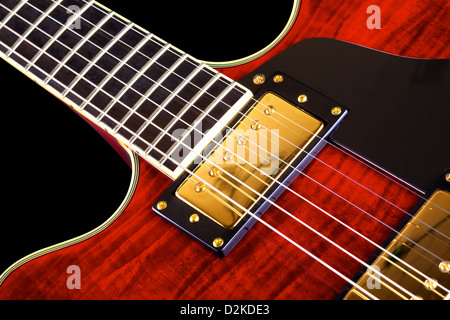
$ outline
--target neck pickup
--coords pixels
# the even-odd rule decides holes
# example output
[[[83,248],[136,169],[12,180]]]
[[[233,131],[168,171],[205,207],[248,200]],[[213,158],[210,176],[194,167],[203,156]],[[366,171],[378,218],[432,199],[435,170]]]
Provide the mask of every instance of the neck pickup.
[[[221,128],[221,135],[216,135],[195,159],[185,172],[164,194],[154,206],[154,210],[211,248],[226,255],[245,233],[274,202],[290,183],[306,166],[320,150],[331,131],[346,114],[346,109],[339,107],[340,113],[332,112],[338,107],[335,103],[283,75],[283,83],[277,82],[266,86],[257,100],[250,103],[229,123]],[[303,97],[294,103],[292,97],[283,97],[274,90],[299,93]],[[292,92],[292,85],[298,90]]]

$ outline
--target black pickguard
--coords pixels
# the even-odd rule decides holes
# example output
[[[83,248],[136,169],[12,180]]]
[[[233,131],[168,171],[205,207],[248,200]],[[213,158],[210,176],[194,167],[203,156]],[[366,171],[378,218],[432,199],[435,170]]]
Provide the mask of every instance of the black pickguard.
[[[340,126],[330,137],[334,142],[347,148],[421,190],[427,190],[450,165],[450,60],[433,60],[408,58],[392,55],[336,40],[321,38],[314,38],[299,42],[266,63],[239,81],[253,91],[257,89],[252,80],[254,74],[262,73],[268,76],[278,71],[285,73],[349,109],[349,113]]]

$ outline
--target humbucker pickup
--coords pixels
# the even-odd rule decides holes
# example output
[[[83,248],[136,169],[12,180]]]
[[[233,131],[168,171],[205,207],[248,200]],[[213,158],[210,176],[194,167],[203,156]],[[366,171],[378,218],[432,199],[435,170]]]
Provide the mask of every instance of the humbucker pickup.
[[[347,109],[283,74],[276,75],[284,81],[275,81],[263,86],[256,96],[234,119],[224,126],[221,135],[216,136],[180,177],[163,194],[153,207],[156,212],[210,248],[223,255],[227,254],[250,228],[273,203],[298,174],[303,170],[322,148],[326,139],[347,113]]]

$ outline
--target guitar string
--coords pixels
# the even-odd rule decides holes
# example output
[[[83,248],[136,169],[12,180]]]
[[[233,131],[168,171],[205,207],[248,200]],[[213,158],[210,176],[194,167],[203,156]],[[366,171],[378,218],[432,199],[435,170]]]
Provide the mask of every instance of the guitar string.
[[[387,202],[392,206],[403,212],[412,218],[415,217],[410,213],[363,185],[347,175],[341,172],[332,166],[308,152],[308,151],[299,149],[300,151],[305,153],[343,176],[383,200]],[[376,167],[370,167],[383,176],[396,184],[402,186],[415,195],[419,197],[427,202],[431,203],[448,214],[450,214],[450,212],[436,204],[432,203],[429,198],[428,200],[408,186],[400,183],[380,170]],[[343,152],[365,166],[369,166],[368,165],[338,145],[331,144],[328,140],[322,140],[327,144],[331,145],[335,148]],[[289,118],[281,114],[278,115],[295,125],[311,133],[308,129],[304,128],[299,124],[294,122]],[[124,22],[118,19],[114,16],[111,18],[120,23],[121,23],[125,26]],[[139,30],[132,30],[140,35],[147,36]],[[95,9],[105,13],[104,9],[95,6]],[[178,52],[170,50],[167,50],[180,57],[181,57]],[[134,49],[125,42],[121,41],[125,46]],[[288,126],[287,129],[292,131],[295,134],[299,134]],[[289,141],[281,137],[281,138],[295,147],[298,148]],[[93,24],[83,17],[80,18],[83,19],[94,26]],[[184,78],[173,72],[173,74],[183,79]],[[160,44],[151,39],[157,45],[162,46]],[[251,98],[254,102],[258,102],[255,98]],[[144,54],[143,54],[147,59],[152,59]],[[232,110],[235,106],[230,106],[226,103]],[[245,115],[239,110],[237,110],[240,114]],[[220,77],[218,81],[224,81]],[[79,0],[82,1],[86,4],[86,0]],[[238,86],[236,90],[241,91]],[[285,126],[283,122],[279,125]],[[206,73],[210,72],[209,70],[205,70]],[[442,236],[447,237],[447,236],[441,233]],[[103,30],[106,33],[110,35],[107,31]],[[264,111],[258,110],[259,113]],[[428,225],[422,221],[423,224]],[[208,95],[212,96],[209,92]],[[193,62],[187,61],[189,63]]]
[[[387,202],[392,206],[403,212],[413,218],[413,215],[384,198],[351,178],[341,172],[333,167],[312,155],[311,155],[305,150],[299,150],[308,154],[319,161],[320,162],[324,164],[328,167],[342,175],[346,178],[349,179],[356,184],[370,192],[380,198]],[[440,232],[440,231],[433,228],[426,223],[422,221],[421,222],[422,224],[429,227],[436,232],[447,238],[448,237]],[[315,180],[306,175],[298,169],[291,166],[294,170],[300,173],[301,173],[310,179],[317,183]],[[332,192],[339,197],[352,204],[353,205],[351,202],[345,199],[340,195],[332,191],[330,192]],[[386,226],[387,226],[384,222],[372,216],[370,216],[374,219],[376,219],[381,223]],[[298,147],[296,146],[289,141],[281,137],[283,139],[292,145],[296,148]],[[96,26],[83,17],[80,18],[85,20],[92,25]],[[114,19],[119,22],[123,24],[123,22],[119,20],[118,20],[113,16]],[[129,45],[122,41],[119,42],[121,42],[127,46],[131,48]],[[183,78],[182,77],[176,74],[176,72],[173,72],[173,74],[179,76],[182,80]],[[105,33],[109,34],[110,33],[106,32],[101,28],[99,29],[105,32]],[[100,11],[101,9],[96,7],[96,9]],[[216,119],[214,119],[220,123],[222,122]],[[392,227],[388,227],[390,228],[394,231],[395,231]],[[146,56],[148,58],[152,61],[152,59]],[[259,112],[263,112],[262,111],[258,109]],[[421,221],[420,220],[416,218],[417,221]],[[173,53],[177,55],[179,54],[177,53]],[[163,66],[162,67],[166,69],[168,69]],[[205,72],[209,72],[206,69]],[[219,78],[221,82],[223,80]],[[239,87],[235,89],[239,90]],[[208,94],[212,96],[211,94],[207,93]],[[230,108],[234,108],[232,107],[230,106]],[[324,142],[328,142],[324,140]],[[200,112],[202,112],[201,109]]]
[[[326,187],[322,185],[313,179],[308,176],[307,177],[334,194],[339,197],[345,201],[346,201],[354,206],[358,209],[364,212],[370,216],[386,226],[395,232],[396,230],[391,227],[387,225],[382,221],[372,216],[365,211],[360,208],[351,202],[344,198],[340,195]],[[426,251],[429,251],[424,248],[422,248]],[[303,174],[305,173],[299,172]],[[293,169],[297,170],[296,168]],[[278,181],[275,182],[279,183]],[[428,253],[432,254],[431,252]],[[436,258],[440,259],[439,257]],[[71,49],[69,48],[68,48],[69,50]],[[216,121],[218,120],[216,119],[215,119]],[[271,178],[270,176],[269,178]],[[408,240],[410,240],[409,238]]]
[[[386,178],[399,185],[405,188],[409,191],[423,200],[429,202],[430,200],[423,197],[423,194],[418,193],[416,188],[400,183],[393,178],[388,175],[380,168],[375,166],[370,168],[375,170]],[[391,204],[393,206],[402,211],[406,214],[411,216],[410,213],[397,206],[393,203],[374,192],[341,172],[337,171],[335,168],[319,159],[316,160],[322,162],[331,169],[336,171],[345,177],[351,180],[355,183],[366,189],[377,196]],[[347,151],[346,149],[338,145],[333,144],[326,140],[324,140],[325,143],[330,145],[356,160],[366,166],[368,165],[362,161],[356,156]],[[294,122],[289,118],[281,114],[278,114],[286,120],[290,122],[294,125],[302,128],[308,131],[308,129],[303,128],[299,123]],[[118,22],[122,23],[125,27],[125,23],[114,16],[112,18]],[[100,8],[96,5],[95,8],[103,13],[106,13],[103,8]],[[141,35],[145,36],[147,35],[138,30],[132,30]],[[169,47],[169,51],[181,58],[178,52],[170,50]],[[435,204],[434,205],[442,210],[447,213],[450,214],[445,208],[442,208]],[[124,42],[120,41],[131,49],[133,48]],[[258,102],[255,98],[251,98],[254,102]],[[237,90],[243,93],[238,86]],[[88,3],[84,0],[79,0],[85,3]],[[287,129],[291,130],[296,133],[293,129],[289,128]],[[154,41],[155,44],[160,45],[160,44]],[[150,57],[146,56],[146,58],[151,59]],[[209,73],[209,70],[204,70]],[[189,64],[193,62],[188,61]],[[283,122],[279,124],[284,125]],[[53,2],[56,0],[50,0]],[[221,78],[219,81],[223,81]],[[312,154],[311,156],[315,158]],[[259,112],[263,111],[258,110]],[[80,18],[84,19],[83,17]],[[176,73],[173,74],[177,75]]]
[[[374,296],[349,278],[333,267],[310,252],[294,241],[272,226],[259,218],[252,213],[248,212],[249,215],[254,217],[255,219],[259,221],[265,226],[293,245],[331,271],[369,296],[373,299],[378,300],[378,298]],[[81,96],[75,92],[73,93],[76,95],[94,108],[98,109],[100,113],[101,110]],[[14,53],[18,56],[25,61],[30,61],[19,53]],[[39,67],[36,66],[37,69],[44,74],[50,75],[48,73]],[[54,80],[63,87],[68,87],[63,84],[57,80]],[[15,32],[7,26],[4,27],[8,28],[11,32]],[[186,172],[190,172],[189,168],[185,168]],[[157,150],[159,153],[164,154],[162,151]],[[178,164],[182,167],[181,163]],[[196,175],[192,172],[193,176]],[[26,38],[25,41],[29,41]],[[175,159],[174,162],[178,162]],[[205,184],[209,184],[207,181]],[[130,131],[131,135],[133,133]],[[215,188],[212,186],[213,190]],[[4,41],[0,41],[2,43]],[[118,122],[114,120],[112,121]],[[220,192],[219,190],[216,191]],[[245,208],[242,209],[246,210]]]
[[[315,233],[320,235],[323,238],[332,244],[336,246],[336,244],[325,237],[324,237],[319,233],[315,232]],[[234,201],[235,200],[230,199],[231,201],[236,203],[236,205],[240,206],[239,204]],[[316,230],[314,230],[305,224],[303,224],[311,230],[314,231]],[[244,210],[245,211],[249,211],[249,210],[244,208],[241,206]],[[380,277],[385,277],[384,275],[380,274]],[[414,297],[414,295],[410,293],[411,297]],[[355,258],[351,253],[350,255],[355,259]],[[360,259],[358,262],[363,263]],[[399,285],[394,282],[394,284],[398,286]],[[193,176],[197,176],[193,173],[192,174]],[[282,208],[279,208],[284,211],[286,211]],[[365,265],[369,268],[371,268],[372,267]],[[213,189],[217,189],[216,188],[212,186]],[[221,193],[218,189],[217,191],[220,193]],[[96,108],[101,112],[100,109]],[[7,25],[6,27],[9,29],[9,28]],[[82,100],[85,100],[83,97]],[[158,150],[159,152],[164,153],[162,152]],[[202,179],[200,178],[200,180],[204,180]],[[27,39],[24,40],[28,41]],[[253,217],[253,214],[249,214],[252,215]],[[339,246],[336,247],[340,248]],[[401,289],[405,290],[404,288]],[[90,103],[89,103],[89,104],[93,105]],[[93,107],[95,107],[94,104]],[[210,184],[208,183],[207,183],[208,185]],[[166,133],[168,134],[167,131]],[[115,121],[114,119],[113,121]],[[390,280],[389,278],[388,280]]]
[[[324,164],[328,167],[342,175],[356,184],[363,188],[382,199],[394,207],[412,217],[413,219],[413,215],[389,201],[389,200],[385,199],[371,190],[347,176],[338,170],[329,165],[325,163],[321,160],[312,155],[311,156]],[[421,223],[426,226],[430,227],[431,230],[433,230],[438,233],[447,238],[447,236],[443,234],[438,230],[437,230],[425,223],[425,222],[421,221]],[[395,232],[396,230],[384,223],[384,222],[369,214],[373,219],[375,219]],[[332,192],[337,196],[341,198],[354,206],[356,206],[354,204],[335,192],[328,189],[331,193]],[[290,166],[291,167],[296,171],[304,175],[308,178],[317,183],[319,183],[313,179],[305,174],[301,171],[294,167]],[[283,139],[298,149],[298,147],[293,144],[289,141],[281,137]],[[81,18],[85,20],[92,25],[96,26],[82,16]],[[123,22],[119,20],[115,19],[115,17],[113,16],[115,20],[123,24]],[[182,77],[173,72],[173,74],[183,79]],[[129,45],[122,41],[121,42],[123,43],[127,46],[131,48]],[[218,122],[223,124],[222,122],[216,119],[213,119]],[[109,34],[110,33],[106,32],[101,28],[99,29],[105,32],[105,33]],[[163,88],[167,90],[164,86],[160,86]],[[263,112],[261,110],[257,109],[259,112]],[[302,152],[305,152],[309,154],[306,150]],[[146,56],[148,58],[152,61],[152,59]],[[322,140],[326,143],[328,141]],[[416,218],[417,221],[420,221],[420,220]],[[101,9],[97,8],[95,9],[99,10]],[[37,9],[41,12],[43,12],[41,10]],[[168,69],[163,66],[162,67],[166,69]],[[223,80],[219,78],[221,82]],[[203,111],[199,109],[201,113]],[[120,60],[116,58],[119,62]],[[212,96],[211,94],[207,93],[208,94]],[[205,72],[209,72],[207,71],[205,70]],[[155,63],[159,64],[158,62]],[[307,129],[304,130],[308,131]],[[230,108],[232,108],[231,105]],[[368,214],[367,211],[366,214]]]
[[[332,271],[356,287],[370,295],[370,294],[361,287],[353,283],[350,279],[343,275],[338,271],[322,260],[320,259],[316,259],[314,255],[296,243],[291,239],[269,224],[262,221],[247,209],[243,207],[232,199],[228,199],[236,205],[236,206],[240,207],[245,211],[251,216],[260,221],[270,229],[301,250]],[[219,193],[222,191],[216,189],[215,187],[211,185],[206,181],[199,177],[194,173],[175,160],[174,162],[178,163],[182,167],[193,176],[197,177],[199,180],[204,181],[204,183],[208,185]],[[88,102],[82,97],[75,93],[77,95],[95,108],[95,105]],[[164,154],[164,153],[156,148],[159,153]],[[384,274],[379,276],[385,278]],[[228,197],[226,195],[222,194],[224,197]],[[412,298],[415,295],[410,294]],[[27,59],[22,56],[25,61]],[[371,297],[376,298],[372,294]],[[118,123],[118,121],[114,120],[113,121]],[[369,270],[372,267],[368,266]],[[375,269],[374,272],[378,272]],[[97,108],[100,112],[102,111]],[[41,71],[45,73],[42,69]]]
[[[219,78],[221,82],[223,80]],[[238,88],[238,90],[239,90],[239,89]],[[333,169],[334,169],[334,168],[333,167]],[[339,195],[338,194],[338,196],[339,196]]]

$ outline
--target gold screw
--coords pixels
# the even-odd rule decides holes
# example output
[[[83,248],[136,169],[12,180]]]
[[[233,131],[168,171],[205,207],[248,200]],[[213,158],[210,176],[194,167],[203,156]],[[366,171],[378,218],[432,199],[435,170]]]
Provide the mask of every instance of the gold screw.
[[[424,285],[426,289],[432,291],[430,290],[434,290],[437,286],[437,280],[435,279],[427,279],[426,281],[425,279]]]
[[[253,79],[254,84],[260,85],[264,83],[265,81],[265,76],[262,74],[258,74],[254,76]]]
[[[449,273],[450,271],[450,261],[444,261],[440,263],[439,266],[440,271],[444,273]]]
[[[206,187],[204,183],[200,182],[196,184],[194,188],[196,192],[200,193],[200,192],[204,191]]]
[[[342,109],[339,107],[335,107],[331,109],[332,116],[333,115],[340,115],[342,113]]]
[[[267,106],[264,111],[266,115],[270,115],[269,116],[275,113],[276,110],[275,107],[271,106]]]
[[[213,240],[213,246],[217,248],[221,247],[224,243],[223,239],[221,238],[217,238]]]
[[[307,102],[308,99],[306,95],[304,94],[300,95],[298,98],[298,102],[303,103]]]
[[[254,130],[258,130],[260,129],[262,125],[260,121],[257,120],[253,121],[253,122],[250,127],[252,127],[250,128]]]
[[[284,79],[282,75],[276,75],[273,77],[273,81],[276,83],[281,83]]]
[[[160,211],[165,209],[166,207],[167,209],[167,203],[165,201],[161,201],[157,203],[157,209],[160,210]]]
[[[237,144],[243,146],[241,145],[245,145],[247,143],[248,139],[248,137],[244,136],[239,136],[237,139]]]
[[[216,177],[220,175],[221,174],[221,170],[217,167],[212,167],[214,168],[210,169],[209,174],[212,177]]]
[[[196,223],[198,222],[200,218],[198,214],[192,214],[189,219],[191,223]]]
[[[449,182],[450,182],[450,173],[447,173],[445,176],[446,181]]]
[[[223,160],[227,162],[230,161],[234,160],[233,159],[233,154],[231,152],[227,151],[225,152],[224,152],[223,156]]]

